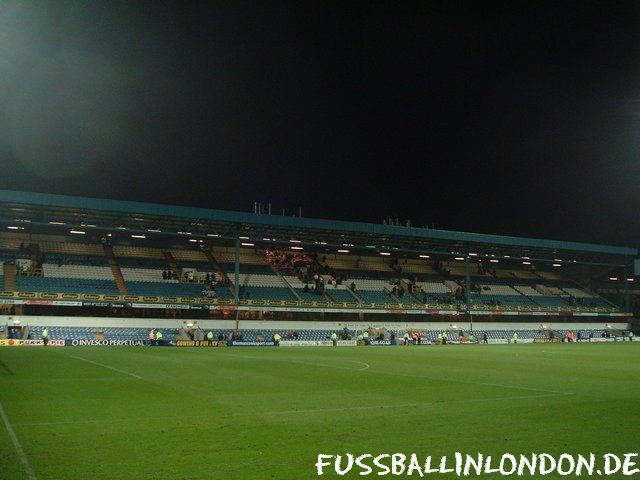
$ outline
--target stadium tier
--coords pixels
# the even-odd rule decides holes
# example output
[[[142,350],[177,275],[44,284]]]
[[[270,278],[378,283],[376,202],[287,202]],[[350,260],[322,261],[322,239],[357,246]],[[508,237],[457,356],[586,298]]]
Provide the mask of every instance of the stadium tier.
[[[87,255],[95,250],[96,245],[57,240],[43,235],[28,240],[27,248],[22,234],[2,232],[4,263],[17,265],[14,292],[6,288],[4,294],[42,294],[89,295],[104,295],[132,300],[138,297],[146,299],[201,299],[211,303],[233,300],[235,291],[235,265],[229,262],[232,255],[225,249],[212,246],[208,252],[175,248],[165,250],[134,246],[105,248],[102,257]],[[239,301],[250,303],[263,301],[281,302],[335,304],[363,307],[380,305],[398,308],[423,308],[428,304],[447,310],[460,310],[466,306],[465,278],[456,276],[451,272],[439,273],[433,260],[423,260],[421,266],[413,262],[410,274],[379,257],[359,255],[348,261],[337,256],[319,262],[317,256],[301,255],[297,266],[294,257],[279,265],[270,264],[274,255],[287,257],[287,251],[254,248],[241,254],[237,281]],[[472,275],[470,302],[473,309],[539,309],[572,310],[581,308],[616,312],[618,308],[597,295],[579,287],[568,278],[535,276],[526,283],[522,278],[510,278],[501,270],[494,268],[492,274]],[[526,271],[510,272],[523,275]]]
[[[207,311],[211,317],[237,312],[241,315],[286,315],[290,320],[310,313],[367,315],[402,314],[448,319],[450,315],[630,315],[628,298],[634,291],[627,283],[624,303],[617,295],[604,296],[596,290],[615,268],[625,277],[623,265],[638,252],[628,248],[440,231],[425,229],[284,217],[28,193],[0,191],[0,250],[3,309],[13,308],[14,313],[44,311],[45,307],[76,308],[120,308],[134,316],[150,316],[144,309],[187,310],[174,315],[186,316],[188,311]]]
[[[552,332],[536,329],[484,330],[465,331],[457,329],[444,328],[440,330],[418,329],[387,329],[375,336],[371,336],[372,341],[390,341],[403,343],[406,333],[409,338],[408,343],[414,343],[411,334],[418,331],[422,342],[437,343],[444,331],[449,343],[481,342],[485,334],[490,343],[513,342],[517,335],[515,342],[528,343],[545,340],[555,336],[559,342],[567,341],[569,330],[557,330]],[[238,339],[243,342],[271,342],[276,334],[280,334],[284,342],[293,340],[300,342],[328,341],[336,330],[324,329],[309,329],[287,330],[268,328],[244,329],[240,330],[211,328],[197,328],[189,330],[177,328],[155,330],[163,330],[163,339],[166,344],[175,344],[179,341],[205,341],[210,331],[215,341]],[[113,327],[78,327],[48,326],[48,335],[51,340],[116,341],[131,341],[146,342],[149,338],[149,329],[143,328]],[[574,337],[586,342],[604,338],[623,341],[628,338],[629,330],[577,329],[572,331]],[[364,330],[354,329],[347,332],[339,331],[341,339],[362,339]],[[33,326],[28,328],[27,333],[28,338],[40,339],[44,326]]]

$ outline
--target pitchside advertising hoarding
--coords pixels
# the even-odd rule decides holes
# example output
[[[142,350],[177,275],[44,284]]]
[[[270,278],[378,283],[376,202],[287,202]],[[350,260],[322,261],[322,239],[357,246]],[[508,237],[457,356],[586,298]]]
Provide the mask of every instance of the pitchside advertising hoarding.
[[[9,339],[0,339],[0,347],[11,347],[16,346],[25,347],[44,346],[44,342],[41,340],[31,340]],[[65,340],[49,340],[47,346],[56,347],[65,346]]]
[[[94,339],[90,340],[80,339],[75,339],[71,340],[66,340],[66,345],[69,346],[146,346],[149,342],[145,340],[100,340]]]
[[[294,347],[317,346],[333,346],[333,341],[329,340],[316,340],[312,341],[298,340],[288,340],[284,341],[281,341],[279,345],[281,347]],[[356,340],[336,340],[336,346],[356,346],[357,344]]]
[[[179,340],[176,342],[176,346],[181,347],[225,347],[227,346],[226,342],[220,341],[196,340]]]

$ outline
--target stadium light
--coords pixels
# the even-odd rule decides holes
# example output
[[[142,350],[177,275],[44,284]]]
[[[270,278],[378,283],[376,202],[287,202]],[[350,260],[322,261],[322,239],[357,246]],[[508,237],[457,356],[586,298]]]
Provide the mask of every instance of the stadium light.
[[[189,239],[189,242],[194,243],[196,243],[200,240],[194,239]]]
[[[294,250],[303,250],[303,247],[299,246],[292,246],[291,249]]]
[[[64,222],[50,221],[49,224],[54,225],[65,225],[65,223]]]
[[[161,233],[161,230],[157,229],[148,229],[148,232],[159,233]]]
[[[455,260],[460,261],[462,261],[466,259],[463,257],[455,257]]]
[[[475,256],[474,257],[479,255],[476,253],[470,253],[467,255],[471,256]]]
[[[490,259],[490,261],[489,259],[490,263],[499,263],[499,260],[497,259]]]
[[[289,242],[292,243],[301,243],[301,241],[300,240],[290,239]]]
[[[389,256],[392,254],[388,252],[380,252],[379,254],[383,256]]]
[[[76,234],[83,235],[87,232],[84,231],[78,230],[70,230],[71,235],[72,234]]]
[[[633,278],[627,278],[628,283],[629,282],[632,282],[636,280]]]
[[[7,228],[11,230],[20,230],[20,229],[24,230],[24,227],[14,226],[8,226]]]
[[[561,264],[557,263],[552,264],[553,267],[561,267]]]
[[[502,257],[507,258],[511,258],[510,255],[505,255]]]
[[[245,236],[240,236],[239,239],[244,240],[249,240],[249,237]]]
[[[531,262],[527,261],[523,261],[522,264],[525,265],[531,265]]]
[[[338,253],[349,253],[349,250],[347,249],[340,249],[339,248]]]
[[[428,255],[419,255],[419,258],[427,258],[427,259],[431,257]]]
[[[146,235],[142,234],[134,234],[130,236],[132,237],[130,238],[145,239],[146,237]]]
[[[209,234],[211,233],[207,234],[207,237],[220,237],[220,235],[216,234]]]
[[[612,281],[617,281],[618,279],[618,277],[609,277],[609,280]]]
[[[241,245],[244,246],[248,247],[252,247],[256,244],[247,242],[242,242]]]
[[[558,262],[562,262],[562,259],[554,259],[554,261]]]

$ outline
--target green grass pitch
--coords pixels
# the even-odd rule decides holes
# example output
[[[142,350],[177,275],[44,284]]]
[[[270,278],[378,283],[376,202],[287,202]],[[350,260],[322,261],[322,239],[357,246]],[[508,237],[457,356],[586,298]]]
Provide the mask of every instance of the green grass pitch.
[[[585,344],[335,348],[174,348],[124,347],[0,348],[0,402],[8,422],[0,422],[0,479],[9,479],[255,479],[315,479],[317,454],[411,453],[452,456],[456,452],[501,455],[505,453],[595,454],[640,452],[640,342],[617,344]],[[339,477],[328,467],[323,478],[365,478],[354,473]],[[17,454],[10,428],[25,454],[23,459]],[[31,478],[24,461],[33,469]],[[455,478],[432,474],[431,478]]]

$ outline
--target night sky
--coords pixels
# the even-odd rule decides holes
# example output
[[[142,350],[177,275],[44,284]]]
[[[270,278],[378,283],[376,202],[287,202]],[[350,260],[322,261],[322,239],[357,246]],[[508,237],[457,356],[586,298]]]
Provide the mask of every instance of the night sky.
[[[15,2],[0,3],[0,188],[250,211],[254,201],[272,202],[274,212],[291,214],[301,205],[304,216],[380,223],[384,217],[410,218],[413,226],[637,246],[640,235],[640,217],[637,212],[640,174],[640,2],[479,3],[475,2],[138,2]]]

